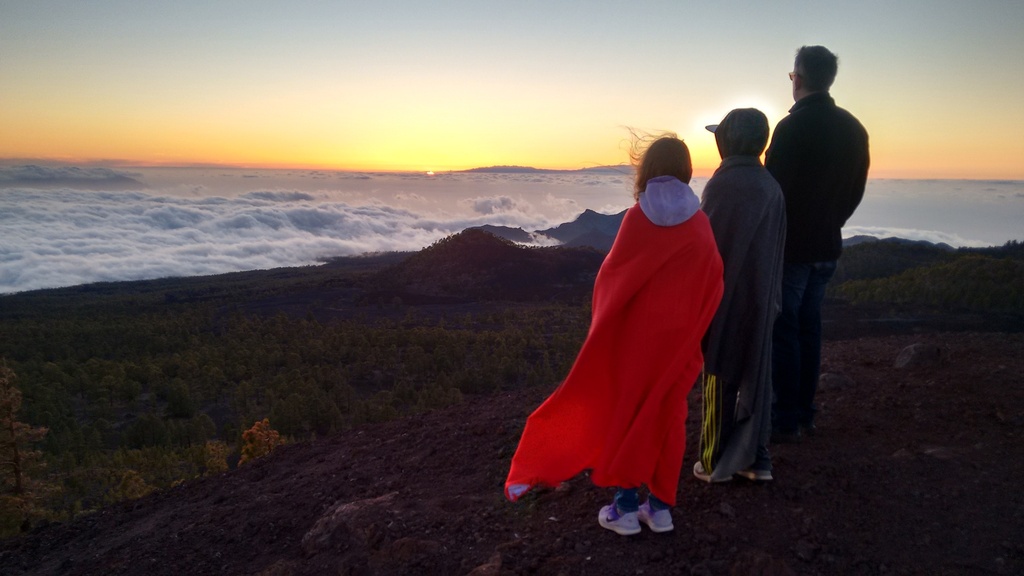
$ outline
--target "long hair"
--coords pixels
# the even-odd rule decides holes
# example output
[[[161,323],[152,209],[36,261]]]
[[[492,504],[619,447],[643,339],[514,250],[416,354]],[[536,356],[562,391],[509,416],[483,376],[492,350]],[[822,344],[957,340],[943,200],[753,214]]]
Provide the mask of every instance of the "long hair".
[[[638,201],[640,193],[644,191],[648,180],[660,176],[672,176],[687,184],[691,181],[693,169],[690,155],[687,145],[673,133],[664,133],[659,136],[641,134],[631,130],[632,142],[630,153],[631,161],[636,170],[634,186],[634,199]]]

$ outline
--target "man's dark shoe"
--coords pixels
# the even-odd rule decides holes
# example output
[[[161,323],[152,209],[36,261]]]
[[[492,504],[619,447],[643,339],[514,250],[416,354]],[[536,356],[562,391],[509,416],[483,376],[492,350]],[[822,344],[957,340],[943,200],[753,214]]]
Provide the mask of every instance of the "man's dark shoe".
[[[801,425],[800,431],[803,435],[811,437],[811,436],[815,436],[816,432],[816,425],[812,423],[811,424]]]
[[[799,428],[791,430],[773,430],[771,436],[771,444],[788,444],[799,443],[801,439],[801,432]]]

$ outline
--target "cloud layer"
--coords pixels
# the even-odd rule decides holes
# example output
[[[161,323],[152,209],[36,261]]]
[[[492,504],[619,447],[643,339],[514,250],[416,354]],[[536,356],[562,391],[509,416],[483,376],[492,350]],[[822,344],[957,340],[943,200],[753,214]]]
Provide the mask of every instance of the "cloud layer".
[[[101,169],[21,167],[0,168],[0,294],[97,282],[200,275],[313,264],[325,258],[371,252],[417,250],[468,227],[486,224],[539,230],[572,220],[587,207],[605,213],[616,213],[632,203],[628,182],[622,178],[564,174],[524,175],[496,174],[396,175],[308,172],[207,170],[203,173],[137,170],[130,173]],[[844,230],[844,236],[865,234],[944,242],[957,246],[986,246],[1024,237],[1024,182],[908,181],[875,181],[870,185],[863,204]],[[694,180],[699,194],[704,181]]]
[[[200,275],[311,264],[328,257],[376,252],[418,250],[441,238],[472,226],[491,224],[535,230],[557,224],[524,199],[502,193],[453,199],[450,211],[436,198],[410,187],[406,178],[400,186],[381,178],[365,192],[340,192],[336,190],[258,189],[222,197],[210,185],[188,186],[191,194],[162,194],[149,190],[117,191],[131,176],[103,169],[19,167],[0,170],[0,294],[94,282]],[[540,204],[550,204],[570,220],[582,210],[573,199],[542,195]],[[262,176],[246,174],[247,186],[259,187]],[[89,186],[67,187],[68,182],[79,183],[88,178]],[[476,184],[468,190],[478,192],[483,189]]]

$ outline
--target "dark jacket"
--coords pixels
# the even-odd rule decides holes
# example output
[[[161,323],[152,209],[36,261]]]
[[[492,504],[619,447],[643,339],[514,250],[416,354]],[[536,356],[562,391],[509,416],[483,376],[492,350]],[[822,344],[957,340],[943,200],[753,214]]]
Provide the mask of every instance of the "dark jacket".
[[[766,157],[765,166],[779,183],[786,199],[787,225],[785,261],[795,263],[805,263],[838,260],[842,250],[841,229],[859,204],[864,194],[869,164],[868,135],[861,123],[850,113],[838,107],[829,93],[815,93],[798,100],[776,127]]]

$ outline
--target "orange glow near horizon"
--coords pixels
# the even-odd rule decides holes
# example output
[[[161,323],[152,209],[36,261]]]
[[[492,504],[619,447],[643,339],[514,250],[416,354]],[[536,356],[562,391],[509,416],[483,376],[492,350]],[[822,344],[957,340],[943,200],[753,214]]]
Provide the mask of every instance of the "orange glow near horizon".
[[[213,88],[205,98],[177,101],[170,95],[139,97],[131,92],[114,98],[99,88],[81,89],[71,101],[54,85],[45,92],[48,96],[11,89],[0,112],[0,159],[23,159],[67,163],[168,166],[196,165],[395,172],[455,171],[495,165],[513,165],[566,170],[628,163],[628,123],[611,120],[617,115],[635,114],[636,124],[662,125],[667,115],[645,115],[648,106],[633,111],[632,101],[624,101],[616,113],[594,103],[552,103],[543,106],[527,98],[532,91],[553,92],[553,86],[515,86],[503,93],[503,85],[485,90],[452,78],[447,81],[463,92],[438,88],[427,79],[412,78],[412,84],[425,86],[415,101],[408,101],[400,83],[387,84],[384,91],[350,96],[330,90],[271,93],[247,100]],[[853,100],[851,105],[871,133],[872,178],[1024,179],[1021,144],[1010,135],[980,134],[967,119],[954,118],[940,126],[912,117],[925,128],[909,131],[892,112]],[[783,93],[778,102],[759,100],[753,94],[714,106],[691,106],[669,101],[660,104],[660,111],[693,109],[691,115],[672,119],[678,126],[666,126],[688,142],[696,176],[708,177],[720,162],[713,135],[702,128],[717,121],[722,109],[752,103],[765,110],[773,126],[785,114]]]
[[[451,111],[431,121],[420,118],[414,110],[399,117],[384,115],[389,121],[359,119],[356,114],[343,117],[319,116],[309,111],[272,114],[267,105],[248,105],[224,115],[189,109],[157,115],[127,106],[114,109],[108,104],[85,114],[17,114],[0,109],[0,125],[9,127],[5,134],[18,134],[17,139],[0,135],[0,159],[27,159],[46,162],[147,166],[181,166],[214,165],[276,169],[315,169],[348,171],[441,172],[501,165],[527,166],[540,169],[569,170],[628,163],[629,131],[622,126],[594,127],[575,117],[564,122],[544,117],[524,129],[512,117],[496,116],[486,123],[484,112],[463,118]],[[702,130],[691,137],[679,132],[690,148],[696,175],[709,174],[720,162],[712,135]],[[253,117],[271,117],[275,120],[257,124],[249,121]]]
[[[69,165],[119,167],[186,167],[219,166],[235,168],[278,170],[322,170],[348,172],[404,172],[439,173],[460,171],[492,166],[519,166],[547,170],[576,170],[601,166],[612,166],[628,164],[628,159],[609,158],[607,162],[557,163],[482,159],[476,162],[452,160],[425,162],[407,162],[370,159],[358,162],[346,162],[319,160],[261,158],[254,160],[246,155],[218,154],[213,159],[161,153],[151,157],[110,154],[96,156],[17,154],[0,157],[0,163],[35,163]],[[1000,180],[1022,180],[1021,172],[979,159],[973,169],[966,170],[962,167],[950,167],[946,169],[936,169],[927,158],[908,157],[897,163],[873,157],[868,179]],[[691,148],[695,178],[709,178],[717,167],[719,159],[708,154],[698,154]]]
[[[118,3],[54,2],[5,2],[0,25],[0,163],[19,159],[95,165],[220,165],[360,171],[452,171],[500,164],[568,170],[627,163],[629,130],[674,131],[690,146],[696,175],[707,175],[720,164],[713,135],[703,130],[734,108],[757,107],[774,127],[792,106],[792,58],[810,32],[840,57],[839,75],[831,90],[838,104],[858,117],[870,133],[873,178],[1024,179],[1023,61],[992,56],[1024,53],[1024,2],[996,3],[981,11],[964,2],[925,12],[897,3],[883,14],[864,3],[831,2],[823,12],[747,1],[744,6],[659,2],[645,8],[645,29],[637,35],[624,28],[620,4],[604,1],[589,4],[585,14],[557,3],[422,3],[400,0],[387,11],[372,3],[262,3],[244,11],[224,2],[135,3],[127,12]],[[764,26],[766,19],[791,23],[782,30]],[[720,42],[725,27],[731,30],[734,42]],[[952,30],[962,42],[948,42]]]
[[[226,116],[198,117],[185,121],[194,111],[184,110],[156,121],[151,115],[130,108],[98,109],[90,114],[76,114],[68,110],[44,116],[20,115],[1,111],[0,158],[48,162],[146,166],[221,165],[254,168],[400,172],[453,171],[500,165],[528,166],[540,169],[570,170],[628,163],[628,131],[621,126],[591,127],[574,118],[575,125],[561,126],[554,118],[520,130],[513,119],[496,117],[487,125],[475,113],[461,120],[453,113],[433,121],[417,120],[413,111],[386,124],[317,116],[313,112],[282,114],[273,123],[253,124],[246,121],[253,113],[268,114],[268,109],[236,111]],[[954,134],[939,133],[929,138],[904,133],[884,123],[864,121],[880,128],[871,132],[872,178],[953,179],[1024,179],[1024,166],[1013,157],[1014,148],[976,136],[968,141]],[[720,161],[713,136],[701,127],[677,131],[690,147],[696,177],[709,177]]]

